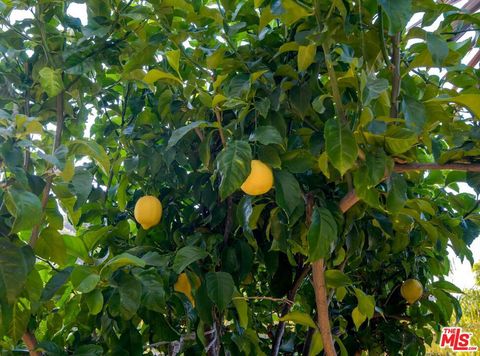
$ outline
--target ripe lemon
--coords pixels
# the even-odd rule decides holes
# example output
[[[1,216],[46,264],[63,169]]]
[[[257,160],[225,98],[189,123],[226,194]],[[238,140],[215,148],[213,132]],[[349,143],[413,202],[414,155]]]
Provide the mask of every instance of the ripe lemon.
[[[146,230],[156,225],[160,222],[162,214],[162,205],[160,201],[156,197],[152,196],[142,196],[137,202],[135,206],[134,213],[135,218],[138,223]]]
[[[272,188],[273,184],[273,174],[271,168],[264,163],[258,160],[251,160],[251,170],[250,174],[241,186],[241,189],[247,194],[254,196],[263,194],[267,192]]]
[[[194,304],[195,306],[195,301],[192,294],[192,288],[190,282],[186,273],[181,273],[178,278],[174,286],[174,291],[182,293],[189,299],[193,306]]]
[[[417,280],[415,279],[408,279],[402,284],[401,289],[401,294],[406,301],[410,304],[416,303],[415,302],[419,299],[420,299],[423,294],[423,287],[421,283]]]

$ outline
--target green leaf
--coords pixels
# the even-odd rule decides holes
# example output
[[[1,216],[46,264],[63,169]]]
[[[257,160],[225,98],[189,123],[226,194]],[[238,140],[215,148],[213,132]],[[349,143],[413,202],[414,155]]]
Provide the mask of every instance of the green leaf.
[[[323,340],[321,334],[319,330],[316,330],[312,336],[312,339],[310,349],[309,356],[315,356],[320,354],[320,353],[323,349]]]
[[[55,70],[48,67],[44,67],[38,72],[39,76],[39,80],[40,84],[49,97],[54,97],[61,93],[63,89],[63,85],[61,71],[60,69]]]
[[[181,54],[180,50],[170,50],[172,51],[167,51],[165,54],[168,62],[173,69],[178,73],[179,73],[179,69],[180,55]]]
[[[353,134],[348,127],[342,126],[339,120],[332,118],[326,122],[324,134],[326,149],[330,162],[342,175],[351,168],[353,167],[358,155],[358,148]]]
[[[410,19],[412,15],[412,0],[379,0],[379,4],[380,4],[387,15],[389,20],[389,34],[392,35],[405,29],[407,24]]]
[[[154,268],[149,270],[136,270],[133,272],[136,278],[142,283],[143,287],[142,306],[144,306],[148,309],[161,313],[165,312],[166,304],[165,295],[165,291],[163,285],[163,281],[161,275],[156,272]]]
[[[104,351],[102,347],[99,345],[95,345],[92,344],[88,345],[83,345],[74,351],[73,356],[100,356],[104,355]]]
[[[312,221],[307,235],[309,251],[309,260],[313,262],[319,259],[329,257],[333,251],[338,238],[337,225],[335,220],[331,213],[328,209],[315,207],[312,216]]]
[[[461,106],[465,107],[478,119],[480,119],[480,94],[462,94],[454,97],[444,98],[436,98],[429,100],[429,102],[433,101],[442,102],[455,103]]]
[[[381,78],[377,78],[369,75],[363,94],[363,99],[364,105],[368,105],[371,101],[371,100],[379,98],[382,93],[388,89],[389,83],[387,79]]]
[[[390,189],[387,196],[387,204],[388,210],[394,213],[398,212],[399,210],[403,208],[407,199],[407,184],[404,177],[396,173],[392,173],[388,181],[390,186]]]
[[[125,209],[127,204],[127,195],[128,183],[129,183],[128,179],[126,175],[122,175],[117,191],[117,199],[118,207],[122,212],[126,210]]]
[[[34,267],[35,261],[35,256],[30,246],[18,247],[6,238],[2,237],[0,240],[0,301],[5,297],[8,302],[12,304],[23,290],[27,277]]]
[[[375,310],[375,301],[374,297],[366,294],[361,290],[357,288],[354,288],[355,292],[358,302],[358,306],[359,310],[362,314],[363,315],[370,319],[373,317]]]
[[[385,142],[388,149],[391,153],[398,154],[404,153],[413,148],[413,147],[418,141],[418,137],[416,133],[408,129],[395,126],[396,127],[389,128],[385,136]]]
[[[275,180],[274,178],[275,185],[276,201],[279,206],[286,212],[288,216],[292,216],[296,209],[300,206],[304,205],[303,195],[298,182],[294,176],[290,173],[284,170],[274,172]]]
[[[110,170],[110,160],[104,148],[99,144],[94,141],[80,140],[75,140],[68,143],[69,150],[70,154],[77,155],[85,155],[90,157],[97,162],[97,163],[106,175],[108,175]]]
[[[208,253],[203,249],[199,247],[193,246],[185,246],[179,250],[176,254],[173,264],[173,270],[179,275],[187,266],[196,261],[204,258],[208,256]]]
[[[406,124],[408,128],[420,134],[423,130],[426,122],[426,110],[425,105],[417,100],[407,96],[405,96],[402,102],[402,110],[405,116]]]
[[[463,294],[463,291],[455,285],[452,283],[444,280],[442,281],[437,281],[430,284],[429,286],[430,290],[432,288],[438,288],[443,290],[447,292],[451,292],[456,293]]]
[[[426,34],[426,38],[428,49],[431,54],[433,62],[435,66],[442,66],[445,59],[449,53],[449,48],[447,42],[443,38],[438,35],[433,33],[427,32]]]
[[[216,162],[217,169],[221,177],[221,181],[219,189],[221,199],[223,200],[238,189],[239,189],[250,173],[252,156],[251,149],[248,143],[244,141],[237,140],[229,143],[221,152],[217,157]]]
[[[299,49],[299,45],[297,42],[293,41],[292,42],[288,42],[283,44],[279,47],[278,51],[275,56],[275,57],[283,53],[291,51],[298,51]]]
[[[15,219],[12,228],[12,233],[17,233],[21,231],[29,230],[40,223],[41,217],[42,215],[40,199],[34,194],[30,192],[13,188],[6,190],[5,201],[6,206],[9,212]]]
[[[335,294],[336,294],[336,298],[338,301],[342,301],[346,295],[347,293],[347,289],[344,287],[339,287],[338,289],[337,287]]]
[[[239,324],[242,328],[246,329],[248,326],[248,303],[238,291],[236,289],[233,295],[233,303],[237,311],[239,319]]]
[[[42,231],[38,240],[35,246],[35,250],[36,254],[42,257],[63,266],[67,261],[67,249],[64,240],[63,236],[57,231],[51,228],[47,228]]]
[[[168,82],[173,82],[177,83],[181,85],[183,84],[181,80],[175,76],[169,73],[161,71],[157,69],[152,69],[144,76],[143,81],[148,84],[152,84],[160,80],[165,80]]]
[[[123,253],[118,255],[107,261],[101,270],[101,275],[104,276],[109,274],[123,266],[130,265],[140,267],[145,267],[145,261],[135,256],[128,253]]]
[[[282,166],[292,173],[303,173],[313,168],[317,162],[314,156],[310,152],[309,150],[303,149],[297,149],[295,150],[291,150],[287,152],[281,156]]]
[[[71,275],[71,281],[73,286],[75,290],[81,293],[88,293],[94,290],[100,280],[100,276],[97,274],[93,268],[86,266],[76,266],[73,271]]]
[[[283,147],[284,145],[284,141],[278,130],[273,126],[259,126],[250,136],[248,141],[259,142],[264,145],[277,144]]]
[[[85,298],[89,312],[91,315],[95,315],[99,314],[102,310],[103,308],[104,300],[102,292],[98,289],[96,289],[91,292],[85,295]]]
[[[325,273],[325,279],[328,286],[331,287],[335,288],[344,287],[349,285],[353,283],[352,282],[350,278],[340,270],[335,269],[333,270],[326,270]]]
[[[356,328],[358,331],[360,327],[366,319],[367,317],[363,314],[362,314],[357,305],[357,307],[354,308],[352,312],[352,318],[354,322]]]
[[[226,310],[225,309],[232,299],[235,288],[234,282],[231,275],[225,272],[208,272],[205,278],[206,282],[207,292],[210,299],[216,304],[220,311]]]
[[[41,301],[46,301],[50,300],[61,287],[69,280],[73,267],[68,267],[55,273],[46,284],[42,292]]]
[[[280,321],[291,321],[297,324],[309,327],[316,329],[317,327],[315,323],[309,314],[298,311],[294,311],[289,313],[284,316],[279,318]]]
[[[172,134],[169,140],[167,145],[167,149],[171,148],[172,147],[178,143],[187,133],[196,128],[213,127],[217,126],[213,123],[209,123],[205,121],[195,121],[172,132]]]
[[[221,94],[216,94],[218,95],[215,95],[212,101],[211,107],[214,108],[216,108],[220,104],[228,100],[229,99],[225,96]]]
[[[11,322],[10,323],[8,333],[14,343],[18,342],[21,339],[27,328],[28,323],[30,319],[31,314],[29,308],[21,302],[17,302],[14,306],[12,310]]]
[[[306,69],[315,61],[315,57],[317,48],[317,44],[309,44],[311,45],[303,46],[299,46],[298,49],[297,64],[299,72],[307,70]]]
[[[89,195],[92,189],[93,176],[88,170],[78,167],[75,169],[75,173],[71,181],[71,186],[72,186],[77,198],[74,206],[74,210],[77,210],[83,206],[87,201]]]
[[[141,282],[131,275],[127,273],[122,273],[118,281],[119,286],[118,290],[120,297],[120,309],[122,318],[129,320],[136,314],[141,302],[142,290],[142,286]]]

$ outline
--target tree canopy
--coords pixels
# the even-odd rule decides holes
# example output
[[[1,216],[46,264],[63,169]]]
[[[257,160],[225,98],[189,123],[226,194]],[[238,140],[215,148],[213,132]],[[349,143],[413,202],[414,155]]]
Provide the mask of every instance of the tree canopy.
[[[320,354],[330,355],[387,354],[421,355],[438,338],[441,327],[462,316],[457,287],[445,279],[450,270],[447,247],[461,259],[474,262],[469,247],[480,231],[480,98],[478,52],[468,64],[464,59],[478,43],[480,1],[470,1],[463,10],[454,6],[457,1],[409,0],[0,0],[0,348],[8,353],[28,349],[31,355],[125,355],[158,354],[213,355]],[[274,188],[264,194],[250,197],[239,188],[251,172],[251,160],[260,160],[273,170]],[[164,211],[159,224],[144,230],[133,217],[137,199],[148,194],[160,199]],[[422,283],[425,292],[419,301],[408,305],[399,292],[402,282],[413,277]],[[89,20],[85,25],[68,8],[84,3]],[[10,21],[14,10],[23,10],[30,14],[21,20]],[[461,191],[462,182],[472,186],[476,195]]]

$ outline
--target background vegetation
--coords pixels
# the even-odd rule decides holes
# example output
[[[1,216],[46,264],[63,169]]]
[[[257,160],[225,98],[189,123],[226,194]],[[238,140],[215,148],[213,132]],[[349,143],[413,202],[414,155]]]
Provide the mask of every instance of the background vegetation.
[[[450,269],[447,246],[460,258],[474,263],[469,246],[479,233],[480,153],[480,101],[478,55],[468,64],[461,61],[478,43],[480,1],[469,1],[466,9],[431,0],[256,0],[252,1],[218,0],[92,0],[58,1],[1,0],[0,15],[0,348],[7,354],[28,348],[31,354],[73,355],[207,354],[211,355],[316,354],[424,354],[453,316],[461,317],[461,303],[452,295],[461,291],[445,279]],[[255,197],[245,195],[238,189],[250,172],[250,161],[258,158],[274,169],[275,186],[269,193]],[[135,202],[146,193],[160,198],[164,209],[161,224],[145,231],[132,219]],[[417,278],[426,290],[419,302],[407,306],[398,289],[406,278]],[[87,4],[88,25],[66,12],[71,3]],[[179,275],[185,272],[192,287],[192,299],[173,289]],[[33,17],[11,23],[9,18],[14,9],[28,10]],[[472,186],[477,194],[458,193],[461,181]],[[422,12],[419,22],[407,28],[411,17]],[[442,70],[442,75],[432,74],[431,68]],[[464,32],[475,35],[460,41]],[[88,118],[95,118],[88,131]]]

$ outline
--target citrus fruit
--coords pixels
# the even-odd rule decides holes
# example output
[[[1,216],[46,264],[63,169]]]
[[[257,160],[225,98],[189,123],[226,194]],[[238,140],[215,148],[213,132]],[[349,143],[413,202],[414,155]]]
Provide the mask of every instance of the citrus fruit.
[[[419,299],[420,299],[423,294],[423,287],[421,283],[417,280],[415,279],[408,279],[402,284],[401,289],[401,294],[406,301],[410,304],[416,303],[415,302]]]
[[[241,186],[242,191],[250,195],[259,195],[263,194],[267,192],[272,188],[273,184],[273,174],[271,168],[264,163],[258,160],[251,160],[251,172],[247,178]]]
[[[189,299],[193,306],[195,303],[192,293],[192,288],[190,282],[186,273],[181,273],[178,278],[174,286],[174,291],[182,293]]]
[[[134,213],[135,218],[138,223],[146,230],[158,224],[160,221],[162,214],[162,205],[160,201],[156,197],[152,196],[142,196],[137,202],[135,206]]]

